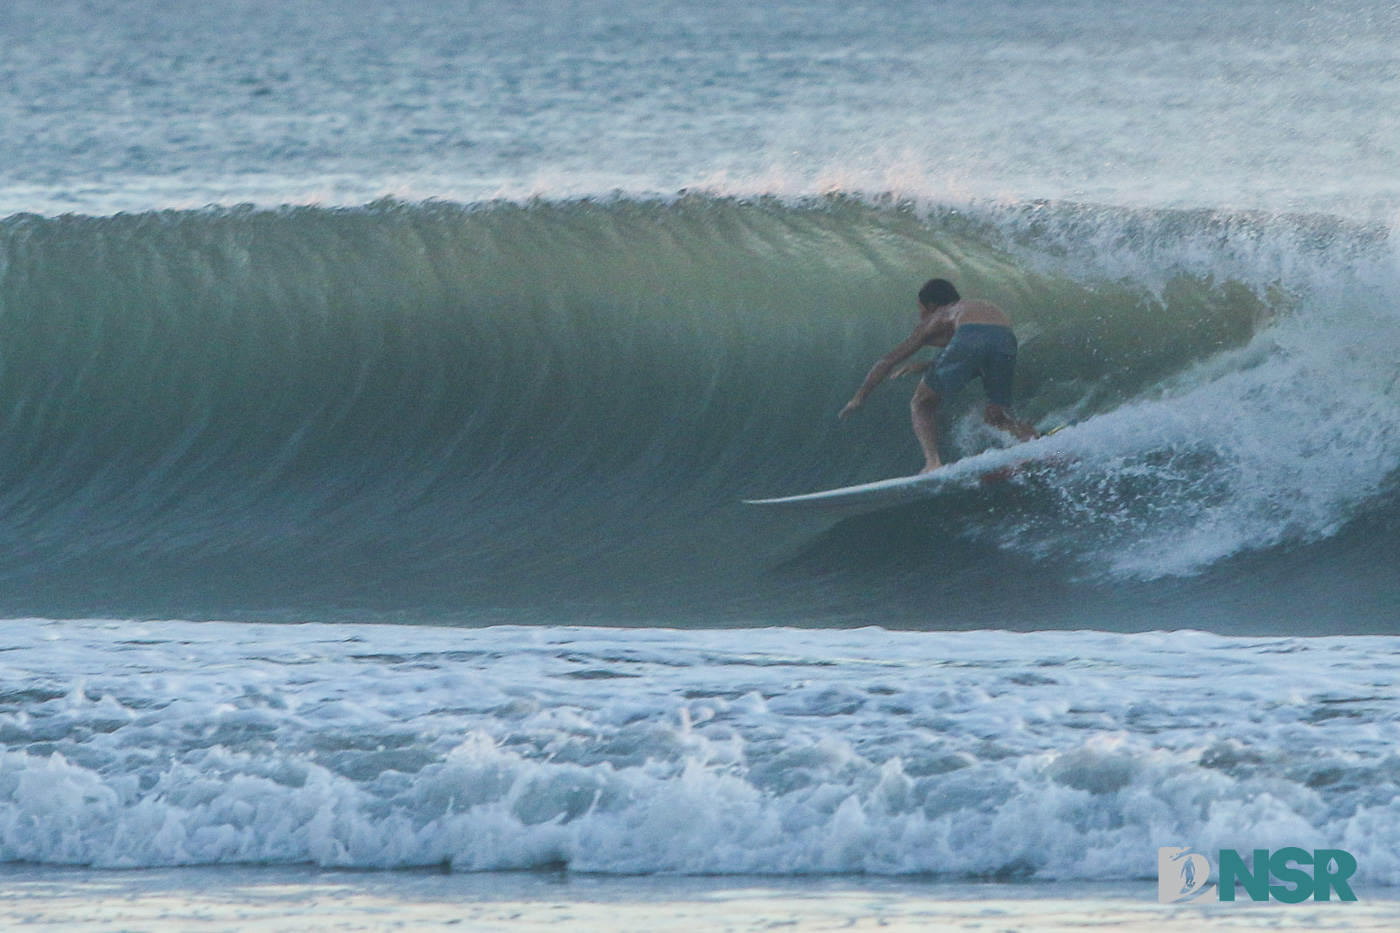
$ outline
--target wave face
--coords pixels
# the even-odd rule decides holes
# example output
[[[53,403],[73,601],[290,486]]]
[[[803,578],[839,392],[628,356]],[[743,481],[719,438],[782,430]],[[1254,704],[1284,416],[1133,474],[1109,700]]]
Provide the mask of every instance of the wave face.
[[[1387,231],[1315,217],[1128,211],[1053,204],[979,208],[918,207],[838,196],[799,204],[691,196],[670,200],[480,205],[377,203],[365,208],[169,212],[93,218],[16,216],[0,224],[0,609],[13,614],[490,621],[571,620],[699,625],[747,623],[1161,627],[1360,631],[1393,627],[1400,421],[1393,349],[1400,344],[1394,253]],[[917,285],[936,274],[1010,309],[1022,339],[1017,406],[1042,427],[1072,420],[1076,427],[1038,443],[1074,463],[1055,479],[1027,477],[987,491],[969,482],[921,506],[829,525],[753,513],[739,499],[822,489],[911,472],[920,462],[907,425],[906,386],[883,389],[852,422],[834,418],[873,360],[908,332]],[[970,389],[945,411],[947,448],[997,463],[1004,440],[979,427],[980,393]]]

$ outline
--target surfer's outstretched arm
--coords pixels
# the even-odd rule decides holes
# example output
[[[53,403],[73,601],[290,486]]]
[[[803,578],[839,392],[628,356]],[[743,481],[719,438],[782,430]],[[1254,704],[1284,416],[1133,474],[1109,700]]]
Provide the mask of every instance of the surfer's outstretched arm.
[[[943,331],[952,328],[935,318],[922,321],[904,341],[876,362],[854,396],[841,411],[840,418],[847,418],[860,407],[873,389],[888,376],[895,367],[904,362],[925,345],[942,345],[947,343],[946,338],[939,344],[939,339],[943,337]]]

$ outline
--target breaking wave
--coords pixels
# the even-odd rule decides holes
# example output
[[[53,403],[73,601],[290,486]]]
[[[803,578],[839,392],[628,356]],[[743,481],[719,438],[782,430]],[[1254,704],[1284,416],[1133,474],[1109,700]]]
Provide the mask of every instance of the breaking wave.
[[[1297,593],[1319,590],[1297,566],[1349,573],[1347,625],[1377,627],[1400,582],[1384,556],[1395,548],[1400,422],[1393,348],[1400,345],[1396,263],[1388,231],[1319,217],[1134,211],[1057,203],[955,208],[842,196],[802,202],[690,196],[467,206],[384,202],[357,209],[241,209],[88,217],[15,216],[0,223],[0,608],[15,613],[347,618],[671,620],[685,625],[866,620],[917,626],[1172,625],[1215,606],[1220,628],[1267,625],[1296,614],[1329,628],[1341,614],[1299,605]],[[1037,443],[1074,463],[1054,479],[1029,477],[996,490],[961,488],[916,507],[826,526],[750,513],[740,498],[809,491],[911,472],[918,464],[901,386],[886,388],[849,424],[833,417],[873,360],[908,331],[918,284],[935,274],[1008,307],[1022,340],[1016,397],[1023,418],[1074,427]],[[976,390],[951,405],[945,442],[954,455],[996,458],[1004,441],[978,425]],[[1151,618],[1126,617],[1127,593]]]

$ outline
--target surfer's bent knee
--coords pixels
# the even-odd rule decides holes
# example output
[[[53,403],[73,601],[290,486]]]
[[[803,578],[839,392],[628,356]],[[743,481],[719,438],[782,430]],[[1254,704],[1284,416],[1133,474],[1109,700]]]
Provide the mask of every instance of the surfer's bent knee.
[[[910,407],[917,410],[922,409],[930,410],[935,409],[941,399],[940,395],[926,384],[920,381],[910,401]]]

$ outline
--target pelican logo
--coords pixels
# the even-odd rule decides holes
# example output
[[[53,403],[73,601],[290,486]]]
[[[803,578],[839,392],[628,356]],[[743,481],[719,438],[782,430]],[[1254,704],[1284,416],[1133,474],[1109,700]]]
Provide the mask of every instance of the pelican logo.
[[[1214,885],[1207,884],[1211,869],[1209,860],[1205,855],[1192,852],[1189,847],[1161,847],[1159,851],[1159,903],[1212,903],[1218,901],[1218,892]]]

